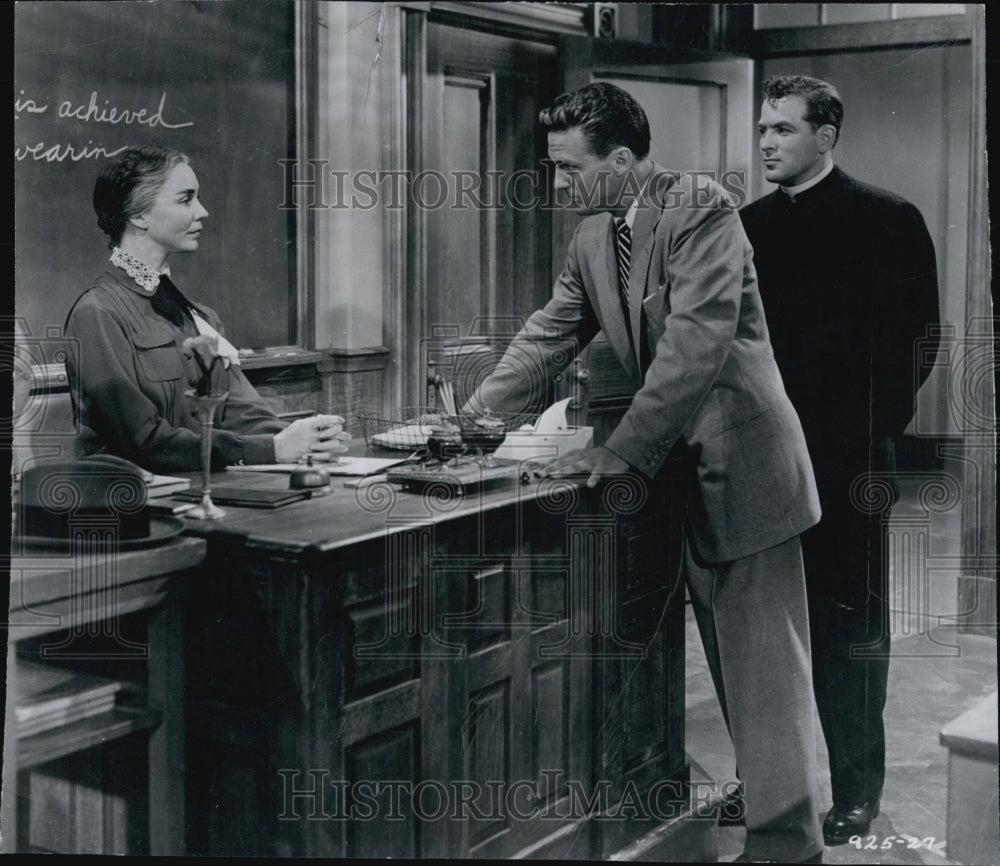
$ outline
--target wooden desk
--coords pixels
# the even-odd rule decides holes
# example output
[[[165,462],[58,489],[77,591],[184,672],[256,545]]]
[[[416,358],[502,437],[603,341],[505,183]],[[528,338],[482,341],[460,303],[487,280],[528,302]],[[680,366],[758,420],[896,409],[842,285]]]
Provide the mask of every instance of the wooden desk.
[[[502,482],[458,494],[442,485],[414,494],[386,482],[352,490],[336,480],[330,496],[270,510],[234,508],[221,521],[190,523],[209,542],[208,569],[189,623],[189,846],[191,853],[372,857],[605,857],[676,813],[687,771],[684,752],[683,627],[680,513],[668,479],[654,487],[630,476],[590,491],[559,482]],[[215,476],[213,484],[287,487],[287,477],[230,473]],[[657,813],[638,818],[622,801],[648,809],[651,789]]]
[[[161,546],[119,553],[112,560],[79,554],[35,552],[6,559],[11,581],[7,636],[7,690],[1,824],[3,853],[42,847],[68,853],[184,854],[184,778],[183,645],[180,603],[189,574],[204,560],[206,542],[195,538],[179,538]],[[22,655],[29,652],[42,661],[86,673],[97,673],[125,682],[130,697],[107,712],[28,737],[17,738],[14,707]],[[128,736],[144,731],[146,741]]]

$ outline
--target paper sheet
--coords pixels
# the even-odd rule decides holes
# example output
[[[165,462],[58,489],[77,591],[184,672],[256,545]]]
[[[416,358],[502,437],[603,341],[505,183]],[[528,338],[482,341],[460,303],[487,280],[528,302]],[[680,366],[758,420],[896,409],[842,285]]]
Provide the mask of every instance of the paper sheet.
[[[372,441],[382,447],[408,450],[425,445],[428,439],[434,433],[434,428],[426,424],[412,424],[395,427],[387,431],[372,436]]]
[[[313,463],[314,468],[326,470],[330,476],[363,476],[383,472],[386,468],[406,461],[406,458],[340,457],[337,462],[325,462],[317,461]],[[297,469],[302,469],[306,465],[302,463],[278,463],[272,464],[232,465],[227,467],[227,471],[244,471],[278,473],[287,474]]]

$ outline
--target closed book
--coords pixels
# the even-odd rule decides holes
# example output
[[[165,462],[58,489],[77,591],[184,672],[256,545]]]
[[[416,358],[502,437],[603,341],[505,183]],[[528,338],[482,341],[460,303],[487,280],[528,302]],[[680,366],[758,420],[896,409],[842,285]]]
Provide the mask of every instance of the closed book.
[[[107,712],[111,711],[116,705],[116,694],[98,696],[82,703],[58,709],[41,716],[17,724],[17,737],[23,737],[31,736]]]
[[[115,694],[122,688],[121,682],[90,674],[26,660],[19,659],[17,663],[16,693],[14,712],[18,727],[35,722],[41,718],[57,718],[71,709],[87,705],[91,706],[103,699],[109,699],[113,704]]]
[[[279,489],[262,489],[218,486],[211,488],[211,498],[216,504],[263,508],[272,508],[306,499],[309,493],[301,490]],[[201,500],[203,494],[202,489],[198,488],[177,493],[177,498],[196,502]]]

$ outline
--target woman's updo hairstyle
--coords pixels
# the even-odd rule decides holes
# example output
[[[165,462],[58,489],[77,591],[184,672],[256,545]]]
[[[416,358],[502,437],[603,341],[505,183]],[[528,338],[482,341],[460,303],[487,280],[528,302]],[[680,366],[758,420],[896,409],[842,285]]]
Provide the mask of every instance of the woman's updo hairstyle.
[[[173,168],[180,164],[190,164],[189,158],[181,152],[170,148],[148,146],[131,148],[122,153],[105,167],[96,181],[93,196],[93,204],[100,229],[109,236],[109,248],[119,244],[130,218],[143,214],[151,208],[157,195]]]

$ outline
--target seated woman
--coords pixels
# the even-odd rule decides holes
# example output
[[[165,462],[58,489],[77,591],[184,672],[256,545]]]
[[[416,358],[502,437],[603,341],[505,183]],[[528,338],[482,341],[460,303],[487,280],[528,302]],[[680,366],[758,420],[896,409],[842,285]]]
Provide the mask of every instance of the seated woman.
[[[238,463],[292,462],[312,453],[319,458],[344,449],[343,417],[324,414],[287,423],[276,416],[242,373],[236,349],[221,336],[222,326],[214,310],[188,300],[170,280],[167,260],[171,253],[196,251],[207,211],[198,199],[198,181],[186,155],[170,148],[142,147],[126,150],[105,168],[95,184],[93,201],[100,228],[109,236],[112,253],[108,267],[78,299],[68,315],[64,334],[78,343],[66,363],[79,426],[79,449],[82,454],[112,453],[156,472],[200,469],[200,425],[190,398],[185,395],[197,378],[198,367],[182,351],[184,340],[201,334],[218,335],[218,353],[228,357],[228,400],[217,410],[212,446],[212,468]]]

